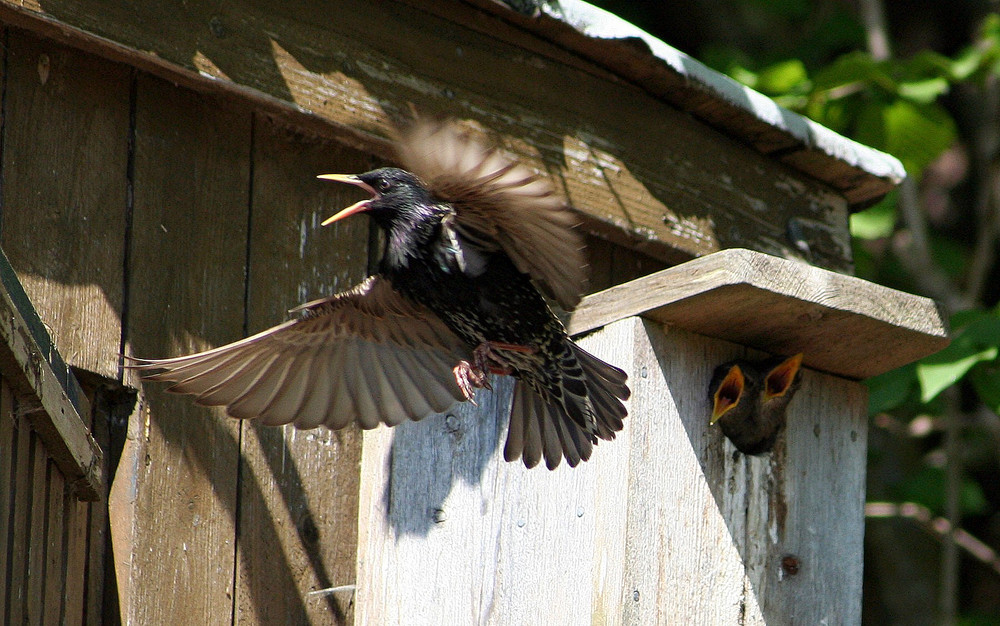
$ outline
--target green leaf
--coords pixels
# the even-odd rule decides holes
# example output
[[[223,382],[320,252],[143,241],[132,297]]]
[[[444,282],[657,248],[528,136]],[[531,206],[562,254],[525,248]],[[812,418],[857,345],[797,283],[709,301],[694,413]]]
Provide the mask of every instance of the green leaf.
[[[884,149],[900,159],[911,176],[919,176],[923,169],[954,143],[957,133],[954,120],[943,108],[935,104],[922,104],[900,99],[893,102],[884,108],[882,115],[884,126]]]
[[[881,202],[873,206],[850,216],[850,231],[852,236],[867,240],[884,238],[889,236],[893,233],[897,217],[896,204]]]
[[[899,85],[898,92],[901,97],[920,103],[929,103],[934,101],[940,96],[948,92],[950,85],[948,81],[944,78],[937,77],[921,80],[902,83]]]
[[[944,512],[946,497],[946,477],[944,469],[939,467],[925,467],[901,482],[894,491],[900,499],[916,502],[924,505],[939,515]],[[963,514],[975,514],[983,512],[988,503],[980,485],[971,479],[964,479],[961,484],[959,490],[959,501],[960,509]]]
[[[952,60],[946,56],[930,50],[922,50],[907,60],[897,63],[897,75],[901,83],[933,78],[947,78],[951,76]]]
[[[998,353],[997,347],[991,347],[969,354],[956,355],[948,354],[943,361],[929,362],[925,359],[917,365],[917,375],[921,388],[921,401],[926,403],[933,399],[939,394],[965,376],[972,367],[978,363],[995,359]],[[940,355],[946,351],[942,350],[938,355]]]
[[[917,386],[917,382],[915,374],[916,365],[912,363],[904,366],[865,380],[865,384],[869,390],[869,414],[874,415],[894,409],[907,401]]]
[[[953,80],[959,81],[967,79],[973,75],[979,68],[983,61],[984,55],[982,51],[975,47],[969,47],[960,53],[951,63],[949,70],[951,76]]]
[[[734,65],[728,69],[729,76],[738,82],[754,89],[758,89],[759,75],[740,65]]]
[[[791,59],[767,67],[758,73],[757,78],[756,89],[771,95],[784,94],[807,81],[808,77],[804,64],[799,59]]]
[[[957,334],[958,331],[974,323],[978,323],[983,320],[987,320],[995,318],[1000,314],[1000,310],[996,311],[992,311],[981,309],[966,309],[968,310],[959,311],[955,313],[950,317],[949,322],[953,334]]]
[[[949,236],[943,235],[935,231],[930,234],[930,244],[932,257],[936,264],[942,268],[950,277],[958,279],[964,275],[968,268],[970,251],[967,245]]]
[[[873,83],[894,90],[896,84],[880,63],[874,60],[869,53],[861,52],[851,52],[840,57],[830,65],[816,73],[813,78],[814,88],[818,90],[829,90],[856,83]]]
[[[993,361],[1000,352],[1000,317],[986,313],[969,323],[958,337],[948,346],[942,350],[919,361],[917,365],[917,375],[921,389],[921,401],[927,402],[962,378],[977,364],[986,361]],[[963,311],[961,320],[966,320],[973,316]]]
[[[980,363],[973,367],[969,376],[975,390],[981,401],[995,414],[1000,415],[1000,365],[994,363]]]

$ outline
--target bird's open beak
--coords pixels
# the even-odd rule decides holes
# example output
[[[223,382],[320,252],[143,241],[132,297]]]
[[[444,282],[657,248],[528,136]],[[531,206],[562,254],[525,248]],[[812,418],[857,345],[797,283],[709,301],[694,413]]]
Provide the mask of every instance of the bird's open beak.
[[[724,414],[738,405],[745,389],[745,379],[741,369],[738,365],[733,365],[713,395],[713,408],[710,420],[710,425],[714,425]]]
[[[366,210],[372,201],[378,197],[377,191],[358,177],[353,175],[331,174],[318,175],[318,178],[351,184],[359,187],[367,191],[372,194],[371,198],[360,201],[344,209],[323,221],[321,225],[326,226],[334,222],[349,216]]]
[[[803,354],[800,353],[787,359],[775,367],[766,374],[764,385],[763,399],[764,403],[773,398],[782,396],[791,388],[797,374],[800,370]]]

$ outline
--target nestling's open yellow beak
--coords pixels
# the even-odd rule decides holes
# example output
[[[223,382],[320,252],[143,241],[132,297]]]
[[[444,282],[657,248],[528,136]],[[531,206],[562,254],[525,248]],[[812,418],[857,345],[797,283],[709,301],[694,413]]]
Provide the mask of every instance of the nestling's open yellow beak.
[[[800,369],[802,361],[803,354],[799,353],[785,360],[766,374],[763,393],[763,401],[767,401],[772,398],[782,396],[790,389],[795,378]]]
[[[711,426],[726,413],[739,404],[744,393],[745,385],[745,379],[741,368],[737,365],[733,365],[713,395],[713,408],[710,420]]]

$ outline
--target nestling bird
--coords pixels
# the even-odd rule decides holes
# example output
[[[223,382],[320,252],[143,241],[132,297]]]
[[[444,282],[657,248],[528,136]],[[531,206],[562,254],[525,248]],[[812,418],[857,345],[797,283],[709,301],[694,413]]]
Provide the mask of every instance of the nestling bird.
[[[717,367],[709,386],[709,394],[713,405],[710,424],[718,422],[723,432],[741,452],[750,455],[759,455],[771,450],[786,419],[786,408],[800,385],[802,353],[788,358],[780,357],[755,362],[739,359],[725,363]]]
[[[369,215],[385,234],[385,247],[377,272],[350,290],[298,307],[299,317],[246,339],[205,352],[177,358],[135,361],[148,380],[173,382],[170,391],[195,395],[199,404],[225,407],[229,415],[273,425],[293,423],[300,428],[343,428],[353,421],[367,429],[384,423],[390,426],[445,410],[457,401],[472,401],[476,388],[489,387],[488,374],[507,374],[516,378],[504,457],[534,467],[543,457],[551,470],[565,457],[572,467],[589,458],[598,439],[611,440],[623,426],[629,393],[625,372],[596,358],[574,343],[538,289],[569,311],[579,302],[586,280],[582,238],[574,229],[577,219],[547,180],[467,136],[454,124],[419,121],[397,135],[397,155],[402,168],[386,167],[358,175],[325,175],[321,178],[352,184],[371,195],[325,220],[324,225],[360,212]]]

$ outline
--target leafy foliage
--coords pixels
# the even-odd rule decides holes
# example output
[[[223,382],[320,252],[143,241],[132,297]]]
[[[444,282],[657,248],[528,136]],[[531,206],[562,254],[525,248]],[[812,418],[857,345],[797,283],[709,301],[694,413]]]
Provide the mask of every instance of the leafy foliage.
[[[595,0],[610,9],[621,12],[720,71],[848,137],[890,153],[901,160],[914,184],[908,197],[897,191],[850,218],[856,273],[869,280],[942,299],[951,310],[952,344],[941,352],[867,381],[873,424],[869,469],[869,493],[881,498],[920,503],[937,515],[946,515],[947,466],[958,462],[964,469],[957,493],[964,528],[984,534],[995,551],[1000,547],[1000,313],[1000,139],[1000,15],[983,13],[990,3],[874,2],[885,11],[891,34],[909,33],[927,37],[914,43],[901,36],[894,42],[904,53],[879,59],[866,51],[873,23],[865,27],[851,8],[861,5],[831,0],[739,0],[735,2],[638,3],[621,0]],[[940,583],[932,566],[924,579],[903,577],[882,599],[896,604],[880,616],[901,623],[932,621],[935,602],[925,591]],[[963,580],[982,593],[965,592],[958,624],[1000,624],[1000,576],[982,576],[982,564],[963,564]],[[914,265],[905,244],[914,237],[914,208],[926,231],[923,244],[929,262]],[[961,425],[959,452],[945,449],[941,430],[949,420]],[[908,552],[897,564],[934,560],[916,545],[895,545],[887,552]],[[866,606],[870,601],[870,579],[881,567],[865,567]],[[924,602],[906,617],[898,614]],[[891,28],[905,22],[912,30]],[[895,581],[879,581],[887,590]]]

